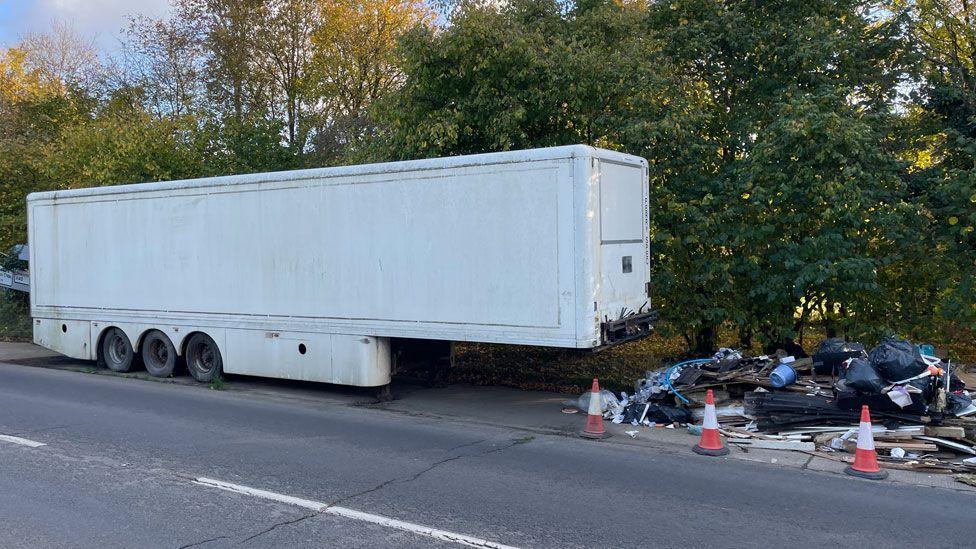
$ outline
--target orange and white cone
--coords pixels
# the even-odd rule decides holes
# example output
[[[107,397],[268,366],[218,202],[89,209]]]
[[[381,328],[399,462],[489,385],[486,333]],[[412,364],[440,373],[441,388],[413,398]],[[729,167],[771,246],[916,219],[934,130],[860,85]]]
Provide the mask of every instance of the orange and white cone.
[[[864,404],[862,408],[854,463],[845,469],[845,473],[858,477],[876,480],[887,478],[888,472],[881,469],[878,464],[877,455],[874,444],[870,415],[868,406]]]
[[[580,434],[581,437],[593,439],[602,439],[607,438],[611,435],[605,431],[603,424],[603,420],[600,389],[597,378],[594,378],[592,386],[590,403],[589,403],[587,420],[585,425]]]
[[[721,441],[719,433],[719,428],[714,401],[713,391],[709,389],[706,394],[705,412],[703,420],[702,431],[699,443],[693,447],[693,451],[699,454],[709,456],[723,456],[728,454],[729,450]]]

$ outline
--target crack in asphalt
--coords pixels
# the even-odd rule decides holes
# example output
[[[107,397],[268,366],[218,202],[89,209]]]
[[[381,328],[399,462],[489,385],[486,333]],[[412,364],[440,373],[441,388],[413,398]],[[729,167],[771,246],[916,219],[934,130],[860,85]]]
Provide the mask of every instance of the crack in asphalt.
[[[535,436],[527,436],[512,440],[500,447],[473,454],[462,454],[448,457],[435,462],[423,469],[415,473],[394,478],[383,482],[373,487],[338,499],[328,504],[328,507],[332,507],[348,501],[383,489],[393,484],[403,484],[414,481],[423,475],[440,466],[463,458],[474,457],[480,457],[503,451],[518,445],[525,444],[533,440]],[[476,442],[463,444],[447,450],[448,452],[465,447],[477,445],[489,439],[485,439]]]
[[[179,549],[187,549],[192,547],[196,547],[207,543],[223,539],[229,539],[228,536],[219,536],[197,542],[196,542],[181,546]]]
[[[241,545],[246,543],[251,540],[264,535],[280,527],[288,526],[320,515],[322,512],[313,512],[290,520],[278,522],[267,528],[238,542],[237,545]]]
[[[474,446],[489,440],[488,438],[483,438],[485,439],[480,439],[476,441],[468,443],[464,443],[444,450],[445,453],[447,453],[455,451],[465,447]]]
[[[464,458],[473,457],[479,457],[500,452],[531,441],[535,438],[533,435],[510,440],[504,445],[478,453],[454,455],[437,461],[417,472],[385,481],[373,487],[338,499],[327,504],[323,511],[308,513],[296,518],[278,522],[236,543],[237,545],[241,545],[271,532],[278,528],[292,525],[315,517],[324,514],[328,508],[336,506],[342,503],[361,496],[378,491],[392,484],[399,484],[411,482],[441,465]],[[466,447],[475,446],[485,442],[490,439],[481,439],[476,441],[462,444],[445,450],[445,452],[452,452]],[[183,546],[179,549],[186,549],[221,539],[229,539],[228,535],[213,538]]]

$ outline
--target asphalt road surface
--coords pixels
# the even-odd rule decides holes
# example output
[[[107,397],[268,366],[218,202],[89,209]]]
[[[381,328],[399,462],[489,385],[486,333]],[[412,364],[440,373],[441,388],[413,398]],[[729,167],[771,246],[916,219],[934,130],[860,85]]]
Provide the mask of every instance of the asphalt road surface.
[[[768,547],[773,546],[972,547],[976,538],[976,500],[972,494],[942,489],[896,485],[733,460],[700,457],[384,411],[368,407],[289,399],[287,389],[273,397],[0,363],[0,547],[334,547],[458,547],[458,541],[487,546],[546,547]]]

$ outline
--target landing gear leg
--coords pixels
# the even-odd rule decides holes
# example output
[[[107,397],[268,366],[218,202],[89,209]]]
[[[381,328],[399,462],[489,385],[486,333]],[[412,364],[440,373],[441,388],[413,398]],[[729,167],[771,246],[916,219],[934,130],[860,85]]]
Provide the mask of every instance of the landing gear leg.
[[[451,357],[440,357],[434,360],[430,370],[429,385],[436,388],[448,387],[450,373],[453,363],[453,356]]]
[[[378,387],[376,390],[376,397],[378,401],[383,402],[389,402],[393,400],[392,385],[391,383]]]

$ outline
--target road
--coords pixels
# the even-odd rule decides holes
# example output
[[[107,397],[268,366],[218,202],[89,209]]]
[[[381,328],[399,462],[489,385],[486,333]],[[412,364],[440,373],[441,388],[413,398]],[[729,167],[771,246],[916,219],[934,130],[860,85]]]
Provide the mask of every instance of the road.
[[[290,400],[287,388],[268,396],[0,363],[0,434],[45,444],[36,448],[0,439],[0,544],[4,547],[271,547],[457,547],[456,543],[426,536],[425,527],[517,547],[740,547],[857,545],[871,547],[920,546],[972,546],[976,501],[971,493],[865,481],[837,475],[725,459],[709,458],[523,431],[305,398]],[[327,505],[327,512],[199,483],[202,477]],[[384,517],[408,523],[384,523]]]

